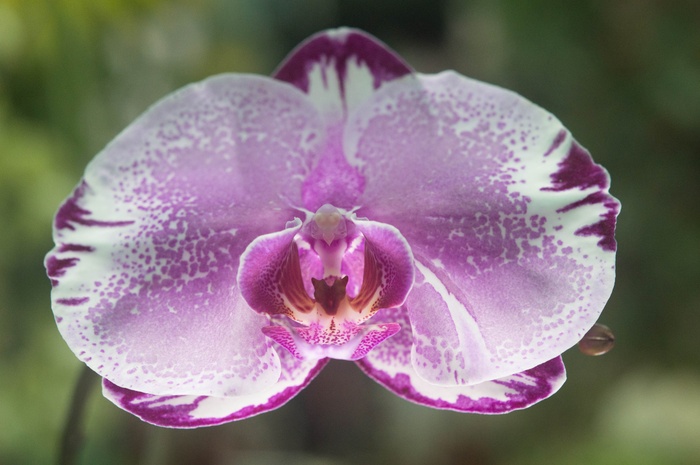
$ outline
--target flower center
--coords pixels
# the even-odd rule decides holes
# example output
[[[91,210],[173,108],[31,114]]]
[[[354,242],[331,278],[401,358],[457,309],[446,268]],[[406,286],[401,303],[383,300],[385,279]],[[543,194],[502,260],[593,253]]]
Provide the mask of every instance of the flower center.
[[[272,324],[263,330],[266,335],[300,358],[314,358],[327,357],[355,359],[365,355],[375,345],[400,330],[398,324],[374,325],[362,325],[380,309],[401,306],[413,283],[413,257],[407,243],[396,229],[388,225],[358,218],[353,214],[330,205],[324,205],[303,224],[298,220],[284,231],[259,237],[248,248],[242,257],[238,278],[244,298],[255,311],[270,315]]]
[[[357,305],[356,299],[347,295],[347,287],[349,280],[347,273],[354,273],[358,280],[365,264],[360,260],[356,260],[355,266],[343,266],[346,256],[361,253],[357,248],[366,246],[361,235],[348,215],[332,205],[325,204],[304,225],[294,239],[294,244],[288,253],[300,255],[299,250],[310,250],[303,255],[303,260],[287,260],[288,266],[300,268],[288,271],[289,276],[302,277],[302,282],[289,282],[290,287],[296,287],[298,291],[288,293],[297,297],[297,301],[289,301],[292,311],[286,315],[296,322],[319,329],[326,333],[322,339],[329,341],[341,341],[351,336],[353,325],[365,320],[371,316],[368,310]],[[322,271],[321,276],[303,276],[313,269],[316,261],[321,265]],[[341,335],[340,327],[344,327],[348,330]],[[366,270],[377,274],[380,270]],[[301,287],[312,292],[301,292]],[[312,288],[307,287],[310,281]],[[304,279],[309,279],[305,284]]]

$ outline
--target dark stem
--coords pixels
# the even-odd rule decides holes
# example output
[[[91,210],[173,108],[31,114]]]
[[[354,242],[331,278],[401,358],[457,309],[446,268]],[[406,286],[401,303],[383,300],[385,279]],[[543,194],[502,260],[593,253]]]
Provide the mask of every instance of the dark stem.
[[[86,366],[84,366],[76,383],[71,401],[71,403],[64,426],[60,446],[58,461],[58,465],[73,465],[75,464],[84,439],[83,429],[84,421],[84,414],[89,396],[92,388],[96,382],[100,379],[99,376]]]

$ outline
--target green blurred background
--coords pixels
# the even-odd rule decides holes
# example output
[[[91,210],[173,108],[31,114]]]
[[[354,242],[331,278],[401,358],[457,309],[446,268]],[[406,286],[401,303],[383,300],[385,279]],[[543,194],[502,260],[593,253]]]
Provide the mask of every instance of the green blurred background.
[[[57,333],[49,304],[50,287],[41,262],[51,246],[51,220],[56,207],[78,181],[87,162],[121,129],[159,98],[185,84],[223,71],[269,74],[288,51],[303,38],[319,30],[340,25],[363,27],[393,47],[421,72],[454,68],[463,74],[511,88],[555,113],[613,176],[612,192],[623,204],[619,225],[618,281],[602,318],[617,334],[617,348],[602,358],[585,357],[573,349],[565,354],[570,379],[558,395],[530,409],[495,418],[432,410],[402,401],[368,379],[349,363],[332,363],[308,389],[282,409],[238,423],[192,431],[173,431],[151,427],[114,407],[94,391],[87,408],[87,434],[81,464],[484,464],[689,464],[700,464],[700,181],[700,2],[693,0],[499,0],[205,0],[197,2],[154,0],[0,0],[0,464],[39,464],[52,462],[80,364]]]

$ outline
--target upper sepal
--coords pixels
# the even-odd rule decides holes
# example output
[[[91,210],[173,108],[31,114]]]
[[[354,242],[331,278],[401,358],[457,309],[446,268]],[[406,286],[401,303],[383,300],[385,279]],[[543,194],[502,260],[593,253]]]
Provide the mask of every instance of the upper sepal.
[[[389,48],[375,38],[360,30],[345,28],[340,28],[319,33],[309,38],[292,51],[273,74],[275,78],[289,83],[306,93],[309,97],[327,117],[342,118],[370,96],[384,84],[405,75],[412,73],[411,67]]]

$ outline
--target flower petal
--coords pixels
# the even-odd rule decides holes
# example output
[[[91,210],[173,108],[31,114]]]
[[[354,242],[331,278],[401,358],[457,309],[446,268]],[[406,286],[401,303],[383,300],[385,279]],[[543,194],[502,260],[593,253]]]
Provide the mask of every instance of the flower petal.
[[[525,408],[549,397],[559,389],[566,379],[564,366],[560,356],[528,370],[505,377],[468,386],[441,386],[429,383],[414,370],[411,361],[411,351],[412,339],[409,325],[404,309],[386,309],[376,316],[381,321],[400,322],[404,329],[388,341],[374,349],[364,358],[355,362],[369,376],[392,392],[405,399],[416,403],[434,408],[485,414],[499,414]]]
[[[411,245],[421,277],[406,303],[418,348],[432,346],[440,355],[428,364],[418,352],[416,368],[427,381],[436,384],[474,384],[527,370],[552,359],[576,343],[595,322],[611,292],[614,280],[614,223],[620,204],[608,194],[609,178],[552,115],[514,93],[449,72],[393,81],[373,96],[372,101],[351,115],[343,149],[366,183],[357,213],[397,227]],[[464,354],[464,364],[455,374],[446,375],[454,364],[447,363],[447,349]]]
[[[393,226],[373,221],[356,219],[354,223],[365,238],[364,249],[363,281],[358,294],[350,300],[352,306],[360,310],[369,309],[368,318],[381,308],[397,307],[403,304],[413,284],[415,275],[414,268],[414,261],[410,246],[398,230]]]
[[[283,366],[282,376],[277,383],[259,392],[241,396],[231,397],[185,396],[159,396],[146,394],[120,387],[103,378],[103,393],[105,397],[121,408],[137,416],[146,422],[160,426],[176,428],[191,428],[216,425],[243,419],[281,407],[311,382],[325,365],[328,360],[298,361],[288,354],[280,353]]]
[[[300,182],[316,155],[318,135],[322,132],[319,115],[299,90],[269,78],[229,75],[216,77],[185,88],[159,102],[123,132],[88,166],[83,182],[61,208],[55,220],[54,239],[57,245],[45,261],[53,286],[53,308],[60,331],[73,351],[96,372],[125,388],[162,395],[173,394],[223,396],[253,393],[278,381],[280,370],[278,356],[260,330],[268,321],[250,310],[237,289],[236,276],[240,254],[256,236],[279,229],[293,214],[287,203],[299,203]]]
[[[385,83],[412,72],[411,68],[395,53],[375,38],[361,31],[347,28],[342,28],[322,32],[311,37],[302,43],[286,58],[273,75],[274,78],[290,83],[308,95],[328,120],[343,119],[346,114],[371,96],[373,92]]]
[[[283,314],[295,319],[295,311],[310,312],[314,307],[314,302],[305,289],[300,268],[299,254],[297,246],[293,239],[301,227],[301,221],[297,218],[282,231],[259,236],[248,247],[242,256],[238,274],[238,281],[241,293],[253,310],[262,314],[276,315]]]
[[[290,83],[305,93],[323,116],[327,127],[326,131],[324,155],[306,179],[302,189],[303,206],[310,211],[315,211],[326,203],[349,210],[357,205],[357,200],[364,187],[364,179],[344,156],[342,147],[343,125],[348,114],[368,99],[379,89],[394,80],[412,73],[411,68],[391,50],[376,39],[361,31],[345,28],[320,32],[297,47],[285,60],[274,74],[275,78]]]

